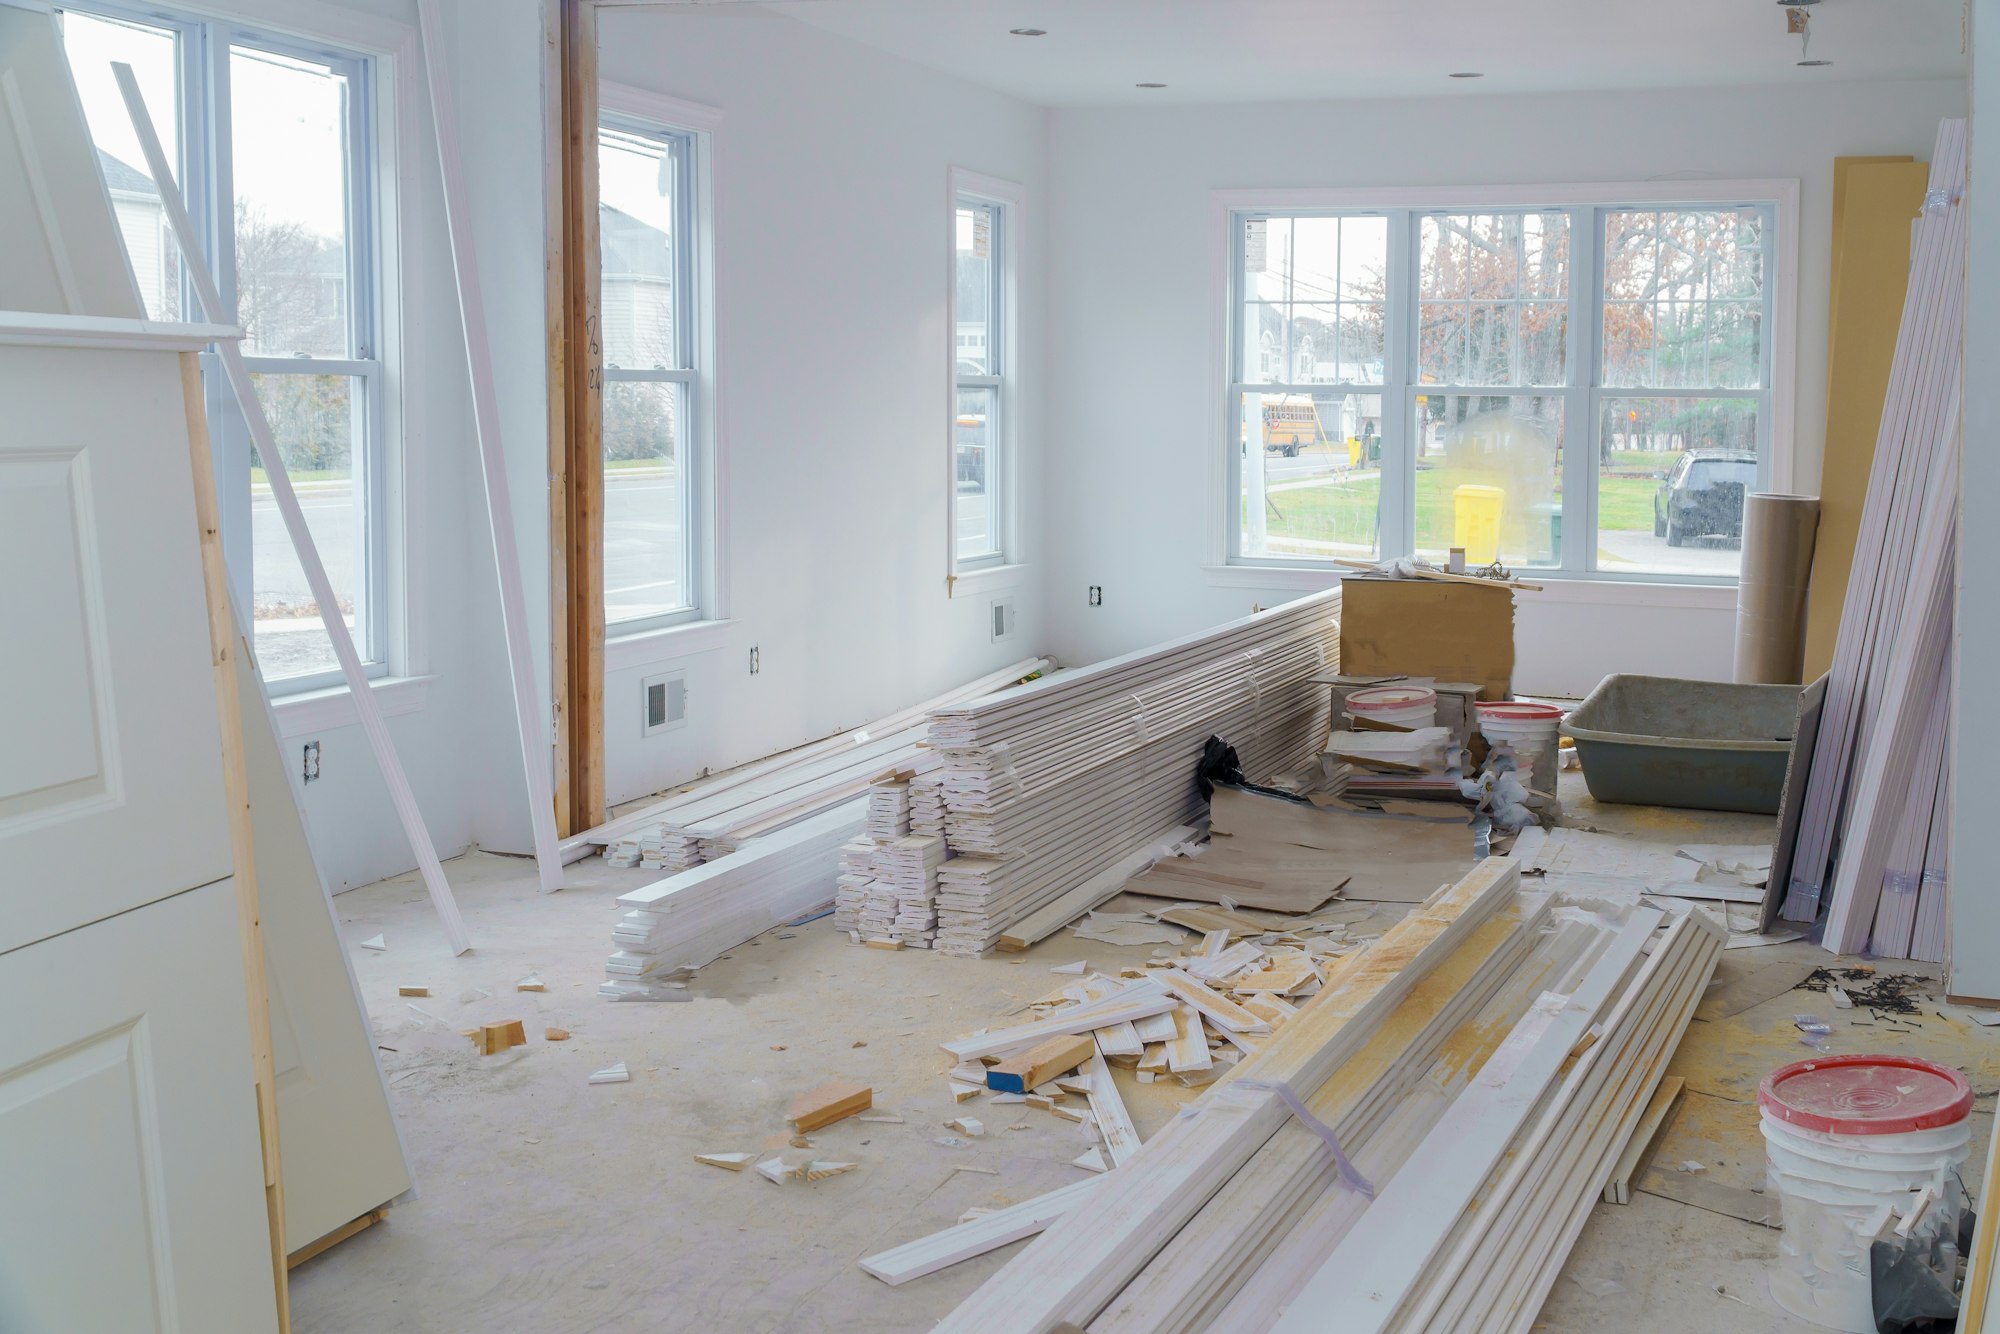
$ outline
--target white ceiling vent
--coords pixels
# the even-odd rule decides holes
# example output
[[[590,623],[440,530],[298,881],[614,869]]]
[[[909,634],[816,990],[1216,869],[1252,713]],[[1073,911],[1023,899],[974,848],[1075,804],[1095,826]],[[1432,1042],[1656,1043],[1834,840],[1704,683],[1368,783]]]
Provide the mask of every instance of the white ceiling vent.
[[[684,672],[674,672],[644,679],[642,683],[643,725],[642,734],[648,735],[682,726],[687,719],[687,687]]]

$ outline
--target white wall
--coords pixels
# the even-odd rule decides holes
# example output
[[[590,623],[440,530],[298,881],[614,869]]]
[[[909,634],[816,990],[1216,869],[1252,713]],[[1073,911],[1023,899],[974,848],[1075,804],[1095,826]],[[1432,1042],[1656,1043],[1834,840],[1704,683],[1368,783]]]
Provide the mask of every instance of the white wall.
[[[1796,387],[1797,487],[1816,492],[1824,413],[1832,158],[1838,155],[1904,153],[1927,158],[1939,118],[1964,112],[1964,84],[1936,81],[1638,93],[1436,98],[1295,104],[1056,110],[1050,122],[1051,253],[1047,489],[1050,646],[1066,660],[1092,660],[1296,596],[1300,587],[1233,573],[1213,584],[1203,570],[1211,450],[1210,384],[1221,353],[1214,315],[1209,193],[1216,188],[1567,183],[1685,178],[1798,178],[1802,182]],[[1570,587],[1519,596],[1516,685],[1523,690],[1577,695],[1616,670],[1726,678],[1730,674],[1733,591],[1682,589],[1639,602],[1627,587]],[[1086,587],[1103,586],[1103,607],[1087,607]]]
[[[1019,621],[1011,642],[988,642],[988,596],[946,596],[947,169],[956,165],[1023,185],[1021,427],[1026,486],[1038,488],[1046,213],[1044,111],[749,6],[600,11],[601,78],[715,108],[714,201],[726,611],[733,624],[719,648],[609,671],[606,684],[607,788],[614,801],[870,720],[1031,654],[1046,640],[1035,572],[1013,589]],[[642,737],[640,679],[679,668],[688,671],[690,723],[676,730]],[[1023,550],[1032,562],[1041,555],[1039,507],[1029,506]],[[760,674],[747,672],[750,647],[760,649]]]

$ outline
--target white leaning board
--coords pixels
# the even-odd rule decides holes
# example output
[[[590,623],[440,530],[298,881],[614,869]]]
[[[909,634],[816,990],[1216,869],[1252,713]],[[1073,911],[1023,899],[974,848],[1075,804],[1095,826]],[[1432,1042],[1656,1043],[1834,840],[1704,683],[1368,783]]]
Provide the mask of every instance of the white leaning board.
[[[284,1186],[286,1246],[294,1252],[359,1216],[398,1197],[412,1186],[411,1176],[375,1051],[373,1035],[310,843],[259,675],[247,651],[235,655],[270,1000]]]

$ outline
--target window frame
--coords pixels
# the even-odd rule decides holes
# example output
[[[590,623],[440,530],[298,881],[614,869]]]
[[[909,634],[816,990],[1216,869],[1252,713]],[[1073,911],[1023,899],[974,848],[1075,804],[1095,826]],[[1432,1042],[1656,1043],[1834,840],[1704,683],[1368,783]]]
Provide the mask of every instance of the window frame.
[[[723,494],[720,440],[720,416],[715,354],[714,135],[721,114],[713,108],[607,80],[599,86],[598,127],[603,130],[680,145],[674,224],[685,242],[675,247],[675,324],[683,367],[604,369],[604,382],[672,382],[682,385],[687,420],[676,466],[682,468],[683,578],[690,605],[666,613],[614,621],[606,615],[607,662],[629,655],[614,652],[621,643],[638,647],[664,631],[684,636],[699,626],[722,622],[726,617],[721,571]]]
[[[407,40],[353,45],[280,28],[227,9],[126,4],[113,0],[78,0],[56,4],[57,10],[171,31],[176,40],[176,110],[181,134],[174,152],[176,177],[221,296],[234,312],[238,288],[234,219],[235,181],[231,118],[231,51],[239,46],[324,65],[349,81],[345,120],[347,357],[244,356],[253,375],[346,375],[360,396],[353,456],[365,526],[356,632],[365,677],[385,679],[406,655],[399,615],[398,543],[392,540],[393,500],[388,479],[400,456],[390,438],[392,421],[399,420],[394,372],[388,352],[399,344],[392,327],[396,304],[388,287],[396,243],[391,223],[397,199],[386,96],[398,73],[390,64],[411,45]],[[227,575],[239,607],[252,608],[254,584],[247,425],[213,352],[202,353],[205,405],[221,458],[217,481]],[[264,679],[273,699],[345,689],[344,674],[336,667]],[[197,299],[183,267],[179,309],[191,312]]]
[[[1211,191],[1212,300],[1220,318],[1221,349],[1208,417],[1222,446],[1211,446],[1206,567],[1214,583],[1241,585],[1265,578],[1285,586],[1321,586],[1337,579],[1344,568],[1328,558],[1242,555],[1241,497],[1244,457],[1237,448],[1241,391],[1382,394],[1381,559],[1413,553],[1415,546],[1416,505],[1412,415],[1418,394],[1560,398],[1564,414],[1564,532],[1597,534],[1596,449],[1604,398],[1755,398],[1769,405],[1759,421],[1759,486],[1788,491],[1795,471],[1794,407],[1799,182],[1794,178],[1518,186],[1248,189]],[[1771,259],[1764,286],[1763,387],[1751,390],[1613,387],[1602,385],[1603,262],[1600,243],[1605,213],[1626,209],[1698,209],[1753,206],[1767,211]],[[1563,385],[1464,386],[1420,383],[1417,260],[1421,219],[1428,214],[1561,211],[1569,215],[1570,277]],[[1389,216],[1389,289],[1385,294],[1385,364],[1382,384],[1272,384],[1240,380],[1242,220],[1258,216]],[[1733,588],[1731,576],[1597,570],[1595,540],[1564,542],[1561,567],[1533,567],[1535,578]]]
[[[1020,238],[1024,191],[1018,184],[953,166],[948,172],[945,242],[946,288],[945,319],[945,524],[947,588],[955,591],[962,580],[968,589],[978,585],[972,576],[989,576],[1020,563],[1018,498],[1020,494],[1019,294]],[[988,358],[995,371],[981,375],[960,375],[957,352],[957,211],[968,204],[992,210],[998,235],[991,251],[997,258],[992,284]],[[958,551],[957,402],[964,388],[986,388],[992,393],[997,424],[989,423],[987,473],[992,528],[996,539],[990,552],[965,560]]]

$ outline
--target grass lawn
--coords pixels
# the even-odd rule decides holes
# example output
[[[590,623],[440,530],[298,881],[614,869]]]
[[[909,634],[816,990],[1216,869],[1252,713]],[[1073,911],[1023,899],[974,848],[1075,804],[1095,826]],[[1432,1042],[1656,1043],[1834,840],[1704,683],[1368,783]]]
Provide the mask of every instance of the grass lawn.
[[[347,468],[319,470],[288,469],[288,474],[294,485],[312,482],[335,481],[349,480],[352,472]],[[268,486],[268,477],[262,466],[253,466],[251,470],[251,479],[253,486]]]
[[[1370,473],[1353,478],[1332,479],[1324,484],[1272,493],[1266,513],[1270,535],[1373,547],[1380,492],[1379,473]],[[1659,483],[1650,477],[1608,477],[1600,479],[1599,500],[1600,528],[1604,531],[1652,531],[1653,499]],[[1417,547],[1427,550],[1440,550],[1452,544],[1453,510],[1452,481],[1443,471],[1427,470],[1417,474]]]

